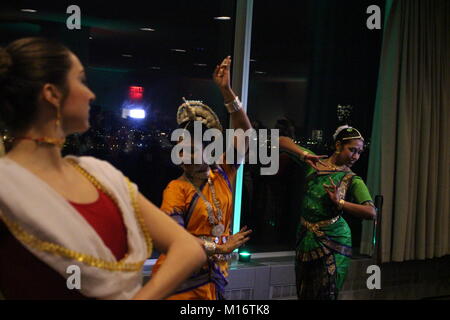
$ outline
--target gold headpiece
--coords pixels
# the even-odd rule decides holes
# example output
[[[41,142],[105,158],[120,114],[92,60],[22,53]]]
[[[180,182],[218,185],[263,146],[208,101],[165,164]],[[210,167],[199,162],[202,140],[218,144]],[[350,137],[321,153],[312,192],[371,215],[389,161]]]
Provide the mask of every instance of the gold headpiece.
[[[351,127],[350,127],[345,130],[348,132],[356,131],[357,135],[343,138],[341,140],[359,139],[360,139],[364,141],[364,139],[360,132],[355,128]]]
[[[220,121],[218,117],[212,109],[201,101],[187,100],[183,96],[184,103],[179,106],[177,113],[177,122],[179,125],[185,122],[190,121],[199,121],[203,123],[207,128],[215,128],[221,131],[223,130]]]

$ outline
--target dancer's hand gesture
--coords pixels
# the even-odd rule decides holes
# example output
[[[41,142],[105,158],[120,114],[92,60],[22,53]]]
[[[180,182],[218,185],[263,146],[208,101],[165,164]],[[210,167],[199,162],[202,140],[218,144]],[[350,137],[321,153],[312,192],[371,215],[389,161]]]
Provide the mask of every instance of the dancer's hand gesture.
[[[224,59],[220,65],[217,65],[213,74],[213,79],[216,84],[222,92],[226,91],[231,90],[230,81],[230,75],[231,57],[229,56]]]
[[[239,232],[235,234],[230,236],[225,244],[219,245],[217,247],[219,252],[217,253],[225,254],[230,253],[244,244],[251,239],[247,236],[253,231],[251,230],[247,230],[247,226],[244,226]]]
[[[338,205],[340,198],[337,186],[336,186],[331,178],[330,176],[329,178],[331,185],[322,184],[328,194],[330,198],[331,201],[336,205]]]
[[[320,160],[329,157],[326,155],[314,155],[309,153],[304,156],[304,161],[316,170],[319,171],[321,171],[320,170],[317,165],[319,163],[324,166],[326,166],[327,165]]]

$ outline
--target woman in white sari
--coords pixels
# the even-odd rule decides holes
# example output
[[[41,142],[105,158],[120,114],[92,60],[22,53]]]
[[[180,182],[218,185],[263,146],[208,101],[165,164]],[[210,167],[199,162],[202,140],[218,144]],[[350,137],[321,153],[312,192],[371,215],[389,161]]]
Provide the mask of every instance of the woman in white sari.
[[[0,290],[7,299],[85,298],[104,299],[162,299],[171,293],[177,286],[206,261],[205,253],[197,240],[146,199],[124,175],[108,163],[91,157],[61,157],[61,148],[67,135],[86,131],[89,127],[89,104],[95,97],[85,83],[85,72],[78,58],[63,45],[41,38],[25,38],[13,42],[5,48],[0,48],[0,117],[13,135],[11,150],[0,160],[0,284]],[[141,274],[143,263],[151,254],[153,244],[162,252],[167,252],[167,261],[155,276],[143,287]],[[79,270],[79,282],[70,278]]]

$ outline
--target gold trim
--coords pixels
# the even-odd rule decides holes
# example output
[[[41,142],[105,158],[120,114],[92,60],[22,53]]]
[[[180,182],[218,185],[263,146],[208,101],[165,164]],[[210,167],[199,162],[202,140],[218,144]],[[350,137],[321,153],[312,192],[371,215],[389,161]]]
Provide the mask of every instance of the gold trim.
[[[127,263],[123,262],[124,258],[118,262],[112,262],[97,258],[90,255],[80,253],[66,248],[57,244],[41,240],[24,230],[16,223],[3,216],[1,217],[5,224],[11,232],[18,240],[32,248],[35,249],[71,259],[81,262],[87,265],[111,271],[123,271],[132,272],[139,271],[142,267],[145,261],[146,260],[136,263]]]
[[[136,219],[138,222],[141,231],[144,237],[145,243],[146,241],[147,251],[147,256],[150,257],[152,253],[153,249],[153,243],[149,232],[147,228],[139,207],[137,199],[136,194],[133,189],[131,181],[126,177],[125,179],[126,179],[128,187],[132,201],[133,206]]]
[[[347,127],[347,132],[350,128],[352,130],[348,132],[350,132],[354,130],[358,133],[358,136],[356,136],[346,137],[341,139],[342,141],[347,140],[356,139],[360,139],[364,141],[364,139],[361,134],[356,128],[350,127],[348,129]]]
[[[313,223],[306,220],[302,217],[300,219],[300,223],[304,226],[311,232],[315,233],[318,237],[322,237],[326,234],[322,231],[320,231],[320,228],[334,224],[340,217],[339,215],[332,218],[332,219],[320,221],[316,223]]]
[[[41,240],[24,230],[21,226],[5,217],[0,210],[0,217],[13,235],[20,241],[32,248],[49,253],[81,262],[87,265],[110,271],[136,272],[141,270],[145,260],[134,263],[126,263],[124,260],[128,257],[128,253],[119,261],[107,261],[85,254],[74,251],[57,244]],[[152,241],[143,220],[131,182],[126,178],[127,183],[136,219],[144,236],[147,247],[147,257],[150,257],[153,248]],[[83,174],[91,183],[109,196],[115,203],[120,210],[118,202],[113,194],[108,191],[99,181],[80,166],[73,160],[69,159],[69,162]]]
[[[343,138],[341,139],[342,141],[356,139],[360,139],[364,140],[362,136],[361,135],[357,135],[359,136],[349,137]]]
[[[152,241],[149,233],[146,227],[141,213],[139,207],[136,195],[129,179],[125,177],[130,195],[136,219],[138,223],[145,240],[147,247],[147,254],[149,258],[151,254],[153,249]],[[106,188],[92,175],[86,170],[79,165],[76,161],[72,159],[67,160],[82,174],[96,187],[106,194],[115,202],[116,206],[120,209],[120,207],[117,198]],[[126,258],[125,256],[122,260]]]
[[[348,189],[349,183],[351,180],[353,176],[355,176],[356,175],[352,172],[348,173],[342,178],[342,179],[340,184],[338,188],[338,192],[340,197],[340,199],[345,199],[346,193]]]
[[[320,231],[320,227],[328,226],[337,222],[341,215],[337,215],[331,219],[327,220],[320,221],[316,223],[309,222],[302,217],[300,219],[300,223],[304,226],[311,232],[317,235],[315,236],[321,237],[325,235],[324,231]],[[349,183],[351,180],[351,178],[356,175],[352,172],[345,174],[340,183],[338,188],[338,192],[341,200],[345,199],[345,198]]]

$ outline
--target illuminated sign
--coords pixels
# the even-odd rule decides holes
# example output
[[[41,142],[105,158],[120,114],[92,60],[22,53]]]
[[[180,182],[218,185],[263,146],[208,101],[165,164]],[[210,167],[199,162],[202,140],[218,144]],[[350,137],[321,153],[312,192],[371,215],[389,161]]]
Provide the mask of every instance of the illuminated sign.
[[[144,119],[146,115],[145,110],[141,109],[132,109],[130,110],[129,111],[129,115],[131,118],[140,119]]]
[[[141,100],[143,97],[144,88],[139,86],[130,86],[129,89],[129,99],[134,100]]]

